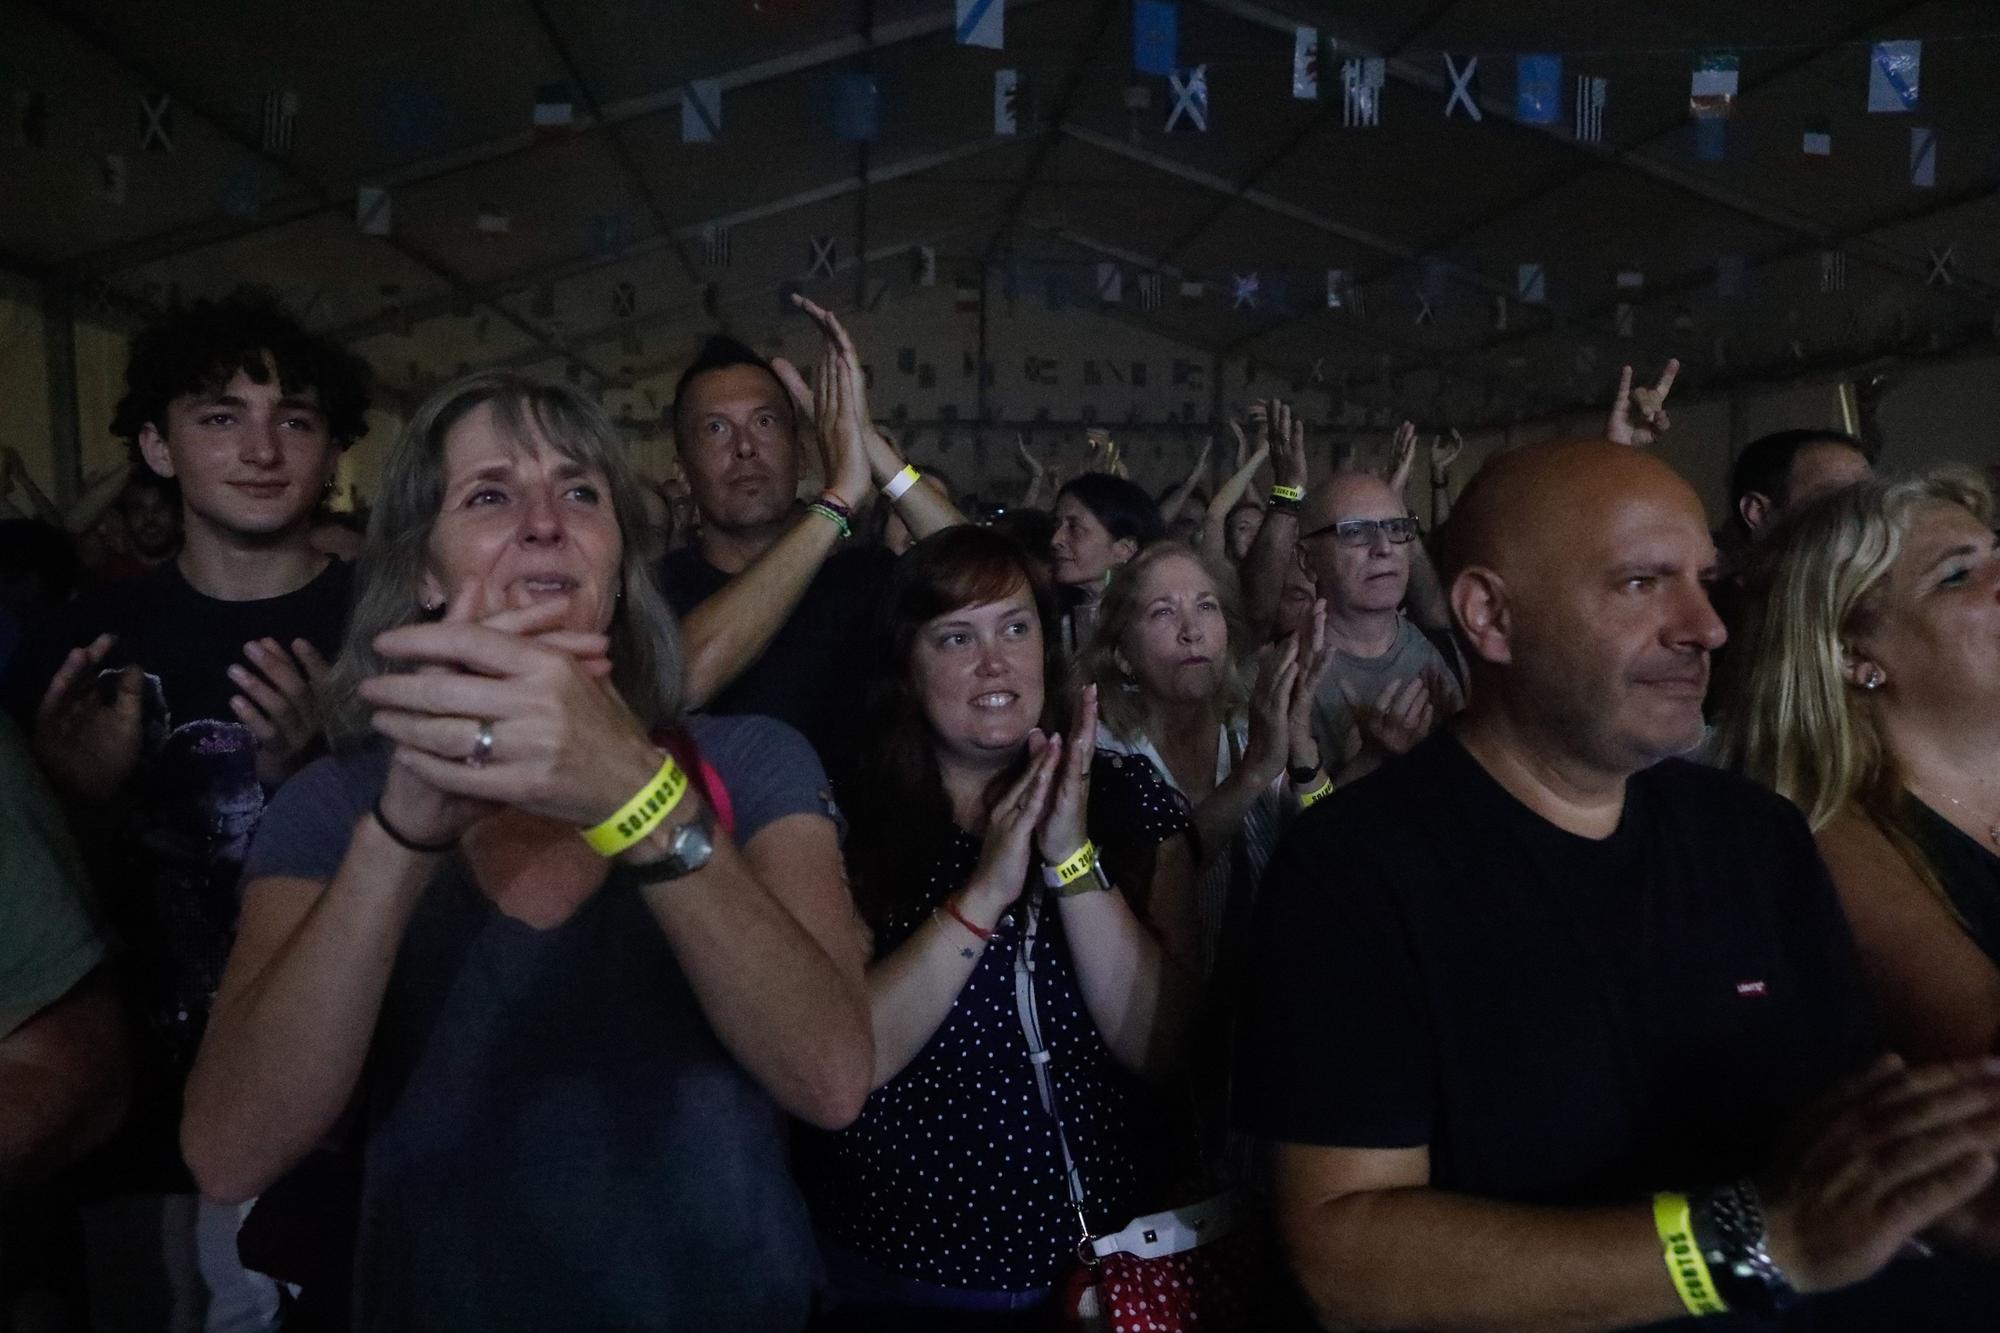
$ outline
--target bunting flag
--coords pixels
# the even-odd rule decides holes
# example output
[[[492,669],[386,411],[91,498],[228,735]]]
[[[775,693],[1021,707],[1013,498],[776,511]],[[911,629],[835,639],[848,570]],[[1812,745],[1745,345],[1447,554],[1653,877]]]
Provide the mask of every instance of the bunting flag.
[[[1178,68],[1178,5],[1167,0],[1135,0],[1133,7],[1133,68],[1140,73],[1169,76]]]
[[[1827,250],[1820,253],[1820,292],[1829,294],[1844,291],[1846,287],[1846,260],[1844,252],[1839,250]]]
[[[833,79],[833,125],[836,138],[843,142],[857,143],[874,141],[879,137],[880,121],[879,89],[874,76],[860,73],[841,73]]]
[[[955,37],[957,44],[999,49],[1004,48],[1004,0],[957,0],[955,14]]]
[[[1259,301],[1260,277],[1257,273],[1253,272],[1247,275],[1233,275],[1233,288],[1232,309],[1255,309]]]
[[[1872,49],[1867,95],[1867,111],[1871,113],[1906,113],[1915,110],[1918,103],[1922,42],[1915,40],[1877,42]]]
[[[1099,262],[1095,271],[1095,289],[1099,301],[1106,305],[1122,305],[1123,277],[1121,266],[1114,262]]]
[[[1449,52],[1442,54],[1451,88],[1444,110],[1445,119],[1451,118],[1455,108],[1462,106],[1468,118],[1476,123],[1483,119],[1482,111],[1472,96],[1471,85],[1478,69],[1479,57],[1469,56],[1463,69],[1458,68]]]
[[[575,117],[574,101],[567,85],[562,83],[551,83],[538,86],[531,116],[532,127],[539,133],[552,134],[567,132],[574,127]]]
[[[1719,256],[1717,263],[1717,297],[1725,299],[1742,299],[1747,290],[1747,274],[1748,266],[1746,257],[1739,254]]]
[[[731,228],[725,224],[709,223],[703,225],[701,232],[703,263],[707,268],[728,268],[731,263]]]
[[[1732,115],[1739,86],[1740,57],[1732,53],[1711,53],[1698,56],[1691,74],[1690,91],[1690,115],[1698,120],[1725,119]]]
[[[1563,58],[1556,54],[1537,53],[1520,55],[1516,59],[1516,120],[1531,125],[1554,125],[1560,120]]]
[[[720,139],[723,115],[721,82],[715,79],[691,80],[683,90],[681,98],[681,138],[684,143],[711,143]]]
[[[387,189],[373,187],[359,187],[357,191],[356,220],[358,229],[363,235],[386,236],[391,234],[392,224],[392,197]]]
[[[636,288],[633,283],[621,281],[614,286],[612,293],[612,316],[622,320],[636,316]]]
[[[1207,65],[1199,65],[1190,70],[1184,78],[1177,74],[1169,76],[1170,90],[1174,100],[1165,128],[1169,132],[1174,131],[1184,114],[1194,129],[1200,133],[1208,130],[1208,110]]]
[[[264,95],[261,140],[262,149],[269,154],[288,154],[293,150],[297,115],[300,103],[296,91],[270,91]]]
[[[1801,148],[1802,154],[1808,157],[1826,159],[1832,155],[1832,134],[1823,120],[1808,126],[1802,133]]]
[[[935,287],[937,280],[937,263],[935,246],[919,245],[912,249],[911,257],[912,279],[918,287]]]
[[[832,278],[835,272],[836,241],[832,236],[815,236],[810,239],[809,260],[807,278]]]
[[[1292,72],[1292,97],[1298,100],[1319,100],[1320,33],[1316,27],[1300,26],[1296,28]]]
[[[511,233],[511,216],[506,213],[489,209],[481,209],[476,216],[475,225],[477,231],[486,235],[504,235]]]
[[[1205,292],[1205,283],[1199,278],[1183,278],[1180,284],[1180,295],[1183,302],[1197,302],[1203,299]]]
[[[1620,290],[1642,290],[1646,281],[1642,270],[1631,268],[1618,270],[1615,279],[1615,285]]]
[[[174,125],[172,100],[169,94],[162,93],[155,95],[141,95],[142,122],[140,143],[141,151],[153,153],[174,151]]]
[[[1930,268],[1925,280],[1927,286],[1947,287],[1955,285],[1955,245],[1949,244],[1941,247],[1928,247]]]
[[[995,135],[1012,136],[1019,133],[1019,72],[1015,69],[1001,69],[994,72],[994,110],[993,131]]]
[[[1158,272],[1140,273],[1138,280],[1139,302],[1142,311],[1153,312],[1162,309],[1163,299],[1163,278]]]
[[[962,314],[977,314],[980,310],[982,303],[981,281],[976,277],[961,274],[955,281],[955,310]]]
[[[1516,296],[1523,304],[1546,304],[1546,280],[1545,265],[1541,263],[1523,263],[1518,266]]]
[[[1574,138],[1581,143],[1602,143],[1604,135],[1604,116],[1608,93],[1608,80],[1601,76],[1577,75],[1575,82],[1574,121]]]
[[[1344,304],[1347,285],[1345,270],[1335,268],[1326,270],[1325,297],[1325,306],[1329,309],[1342,309]]]
[[[1912,127],[1909,134],[1910,184],[1916,188],[1934,188],[1936,184],[1936,172],[1937,160],[1935,131],[1924,127]]]
[[[1341,66],[1343,96],[1343,124],[1348,127],[1374,127],[1380,125],[1382,94],[1386,79],[1386,63],[1381,57],[1347,59]]]

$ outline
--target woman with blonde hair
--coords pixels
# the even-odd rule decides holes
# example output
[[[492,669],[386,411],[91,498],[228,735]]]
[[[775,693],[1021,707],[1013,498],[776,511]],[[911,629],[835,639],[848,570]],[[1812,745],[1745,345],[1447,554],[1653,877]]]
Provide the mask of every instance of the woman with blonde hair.
[[[1211,559],[1178,542],[1150,545],[1114,575],[1104,595],[1094,636],[1079,663],[1080,677],[1098,687],[1103,722],[1098,748],[1147,761],[1192,807],[1201,855],[1197,899],[1204,976],[1215,972],[1227,922],[1245,913],[1272,849],[1287,805],[1329,789],[1311,722],[1311,699],[1330,655],[1324,651],[1324,603],[1318,604],[1304,626],[1256,659],[1238,606],[1235,578]]]
[[[1773,535],[1744,649],[1749,657],[1723,718],[1724,760],[1773,787],[1804,809],[1840,894],[1896,1049],[1911,1060],[1991,1054],[2000,1047],[2000,568],[1990,491],[1970,472],[1940,471],[1907,480],[1868,483],[1828,496],[1792,517]]]

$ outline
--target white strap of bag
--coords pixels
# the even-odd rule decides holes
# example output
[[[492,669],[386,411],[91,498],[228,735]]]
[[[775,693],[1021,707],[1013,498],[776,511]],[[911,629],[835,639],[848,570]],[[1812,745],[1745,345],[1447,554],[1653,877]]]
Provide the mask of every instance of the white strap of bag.
[[[1040,924],[1040,892],[1031,892],[1021,901],[1022,926],[1014,964],[1014,985],[1018,1012],[1040,1100],[1055,1127],[1070,1200],[1076,1212],[1079,1228],[1079,1255],[1086,1263],[1094,1259],[1094,1248],[1086,1211],[1086,1195],[1080,1170],[1072,1154],[1057,1107],[1050,1067],[1052,1057],[1043,1040],[1033,989],[1033,950]]]

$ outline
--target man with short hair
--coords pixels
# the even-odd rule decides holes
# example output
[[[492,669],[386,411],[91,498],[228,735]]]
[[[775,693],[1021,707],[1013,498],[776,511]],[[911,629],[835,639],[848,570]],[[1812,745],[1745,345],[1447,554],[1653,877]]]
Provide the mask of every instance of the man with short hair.
[[[1912,1069],[1881,1060],[1850,936],[1803,817],[1783,799],[1738,778],[1674,759],[1700,737],[1709,655],[1725,636],[1702,587],[1715,559],[1698,497],[1660,461],[1632,448],[1590,441],[1520,449],[1491,461],[1464,494],[1445,533],[1443,570],[1453,616],[1474,661],[1470,706],[1452,727],[1299,819],[1271,865],[1237,1087],[1245,1126],[1272,1142],[1278,1221],[1299,1282],[1328,1327],[1630,1328],[1725,1311],[1702,1328],[1752,1328],[1806,1296],[1816,1328],[1990,1328],[1990,1300],[1931,1300],[1982,1274],[1909,1259],[1870,1283],[1921,1232],[1993,1240],[1968,1205],[1994,1178],[2000,1143],[2000,1067],[1991,1061]]]
[[[1404,610],[1411,586],[1413,559],[1421,554],[1419,526],[1392,485],[1370,474],[1335,470],[1308,496],[1297,542],[1326,607],[1326,635],[1335,652],[1315,701],[1315,726],[1322,754],[1338,765],[1337,782],[1353,781],[1390,756],[1406,752],[1463,705],[1453,645],[1446,630],[1424,626]]]
[[[367,366],[341,347],[307,333],[266,295],[248,291],[169,313],[135,337],[114,427],[149,472],[177,483],[184,540],[176,556],[148,573],[86,592],[45,624],[16,654],[2,693],[80,829],[118,951],[113,958],[131,1022],[137,1068],[128,1126],[84,1167],[101,1202],[94,1215],[127,1231],[120,1243],[92,1246],[107,1286],[95,1295],[134,1325],[166,1326],[174,1303],[206,1304],[211,1326],[264,1327],[275,1314],[275,1289],[247,1282],[234,1260],[235,1213],[198,1205],[177,1142],[181,1095],[234,934],[240,864],[271,792],[305,760],[320,737],[317,683],[341,644],[352,589],[351,567],[313,549],[310,525],[344,448],[366,431]],[[208,1292],[151,1292],[143,1282],[111,1279],[130,1258],[114,1245],[200,1254]]]
[[[895,561],[883,548],[842,549],[852,517],[879,487],[916,539],[963,520],[947,498],[923,484],[868,419],[859,356],[836,317],[801,297],[797,304],[819,324],[827,342],[820,388],[811,391],[789,362],[766,360],[734,338],[713,337],[679,380],[672,412],[681,467],[701,520],[695,544],[668,554],[660,564],[662,589],[687,630],[690,702],[715,713],[757,713],[784,720],[808,737],[838,787],[860,742],[864,697],[875,672],[874,622]],[[813,506],[798,500],[801,440],[810,431],[822,450],[825,491]]]
[[[172,482],[150,468],[135,469],[118,501],[130,540],[131,552],[142,572],[159,567],[177,554],[182,542],[181,515],[178,495]]]
[[[1766,435],[1748,445],[1735,461],[1730,476],[1730,520],[1744,536],[1754,539],[1790,510],[1821,496],[1871,478],[1873,471],[1868,454],[1857,438],[1836,430],[1794,429]]]

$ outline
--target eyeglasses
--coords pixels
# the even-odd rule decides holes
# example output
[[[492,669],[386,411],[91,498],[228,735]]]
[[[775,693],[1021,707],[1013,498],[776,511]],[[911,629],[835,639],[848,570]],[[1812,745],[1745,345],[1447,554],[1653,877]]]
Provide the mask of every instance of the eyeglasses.
[[[1358,549],[1371,547],[1375,544],[1378,532],[1394,544],[1407,544],[1418,536],[1420,529],[1418,521],[1410,516],[1378,520],[1361,519],[1338,522],[1304,534],[1297,539],[1301,542],[1331,534],[1341,546]]]

